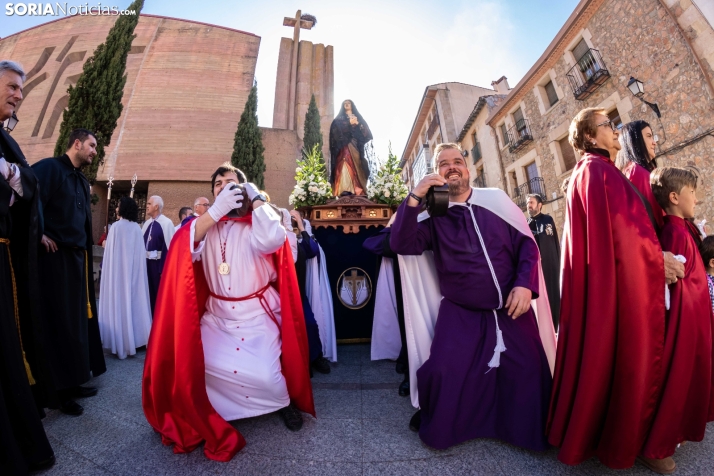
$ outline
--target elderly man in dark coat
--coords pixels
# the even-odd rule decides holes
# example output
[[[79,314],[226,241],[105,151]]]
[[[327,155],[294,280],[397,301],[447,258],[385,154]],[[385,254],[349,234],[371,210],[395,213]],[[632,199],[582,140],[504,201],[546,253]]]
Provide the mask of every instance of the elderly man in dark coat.
[[[37,181],[18,145],[4,129],[0,128],[0,440],[0,466],[2,474],[26,474],[30,470],[52,466],[55,458],[42,426],[31,389],[44,374],[38,365],[30,365],[25,353],[35,346],[31,323],[34,310],[32,306],[37,296],[36,246],[27,246],[38,243],[39,222],[37,205],[38,195]],[[25,73],[17,63],[0,60],[0,123],[10,118],[21,99]]]

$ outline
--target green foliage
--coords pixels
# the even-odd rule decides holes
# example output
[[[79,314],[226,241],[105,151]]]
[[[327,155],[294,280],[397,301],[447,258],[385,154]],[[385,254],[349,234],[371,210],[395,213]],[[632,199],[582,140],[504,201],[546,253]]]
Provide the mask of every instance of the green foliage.
[[[402,169],[399,168],[399,161],[396,155],[393,154],[390,142],[389,149],[389,157],[386,162],[373,177],[368,188],[368,197],[374,202],[390,205],[395,205],[401,203],[408,194],[408,190],[401,176]]]
[[[308,154],[304,152],[302,160],[298,160],[298,166],[296,169],[296,185],[289,198],[289,203],[296,208],[307,206],[321,205],[326,203],[328,198],[332,195],[332,189],[326,177],[326,170],[321,150],[316,143]]]
[[[70,86],[68,90],[69,98],[68,108],[63,112],[63,119],[54,152],[55,156],[63,155],[67,149],[67,142],[72,129],[85,128],[95,132],[97,141],[97,155],[91,165],[83,167],[83,171],[91,183],[95,181],[98,167],[103,163],[105,152],[122,111],[121,101],[126,80],[126,62],[134,37],[134,31],[144,4],[144,0],[136,0],[126,9],[136,11],[135,15],[119,16],[107,36],[105,42],[99,45],[92,56],[84,64],[82,74],[74,87]]]
[[[231,163],[245,173],[248,181],[253,183],[260,189],[264,189],[264,173],[266,169],[263,153],[265,149],[262,143],[262,139],[261,132],[258,126],[257,107],[257,86],[254,85],[251,90],[235,134],[234,145],[234,149],[231,159]]]
[[[313,93],[305,118],[303,143],[304,141],[303,155],[308,155],[313,149],[316,145],[320,151],[323,149],[323,139],[320,122],[320,114],[316,104],[315,97]]]

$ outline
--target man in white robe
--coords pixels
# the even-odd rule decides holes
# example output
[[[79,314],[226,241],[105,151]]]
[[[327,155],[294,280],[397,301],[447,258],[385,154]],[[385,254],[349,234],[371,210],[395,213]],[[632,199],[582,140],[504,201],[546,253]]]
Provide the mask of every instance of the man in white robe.
[[[116,213],[121,218],[110,227],[104,252],[101,288],[99,299],[99,325],[103,347],[123,360],[129,355],[136,355],[136,349],[147,344],[151,327],[151,310],[143,240],[141,230],[137,223],[138,207],[132,198],[122,197]]]
[[[244,184],[247,197],[243,197],[240,190],[232,190],[230,186],[240,181],[237,172],[223,165],[212,178],[215,203],[205,214],[191,222],[191,251],[194,262],[200,259],[210,292],[201,322],[201,335],[204,351],[207,393],[211,404],[218,414],[227,421],[252,417],[280,410],[287,427],[297,431],[302,425],[302,416],[290,402],[286,381],[281,369],[281,310],[279,293],[269,284],[278,278],[271,255],[279,250],[286,241],[286,229],[282,226],[280,216],[269,206],[254,184]],[[221,219],[235,208],[240,208],[243,199],[251,200],[253,206],[252,223]]]

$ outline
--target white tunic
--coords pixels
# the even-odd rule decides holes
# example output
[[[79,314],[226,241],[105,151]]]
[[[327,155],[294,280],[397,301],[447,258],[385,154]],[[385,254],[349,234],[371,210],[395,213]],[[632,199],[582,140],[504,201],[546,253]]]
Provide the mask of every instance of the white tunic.
[[[281,371],[281,331],[266,312],[258,298],[236,302],[209,297],[201,323],[201,332],[205,361],[207,394],[214,409],[227,421],[251,417],[272,412],[289,405],[289,398],[286,383]],[[271,254],[279,250],[286,240],[286,231],[281,225],[280,217],[268,206],[264,205],[253,211],[252,224],[230,221],[219,222],[209,230],[204,240],[194,249],[195,219],[191,224],[190,240],[193,260],[201,260],[208,286],[211,292],[219,296],[235,298],[251,295],[278,278]],[[270,285],[265,293],[267,304],[280,323],[280,298]],[[225,258],[231,269],[228,275],[219,275],[218,268],[222,261],[221,243],[225,243]]]
[[[122,359],[135,354],[137,348],[147,344],[152,322],[143,236],[137,223],[121,219],[110,227],[103,258],[98,321],[103,347]]]

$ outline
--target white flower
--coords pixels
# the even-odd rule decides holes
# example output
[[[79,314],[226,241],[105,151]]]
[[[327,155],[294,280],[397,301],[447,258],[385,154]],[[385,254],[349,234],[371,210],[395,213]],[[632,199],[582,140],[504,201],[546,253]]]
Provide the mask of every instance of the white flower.
[[[384,196],[387,198],[389,198],[391,194],[389,190],[385,190],[384,192]]]

